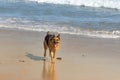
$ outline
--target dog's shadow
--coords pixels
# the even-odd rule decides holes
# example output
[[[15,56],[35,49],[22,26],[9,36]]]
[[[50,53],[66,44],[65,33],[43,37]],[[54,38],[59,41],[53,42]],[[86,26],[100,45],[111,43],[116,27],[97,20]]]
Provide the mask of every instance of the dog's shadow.
[[[44,61],[46,59],[44,57],[36,56],[32,55],[34,54],[28,53],[27,52],[26,57],[27,57],[33,60],[38,61]]]

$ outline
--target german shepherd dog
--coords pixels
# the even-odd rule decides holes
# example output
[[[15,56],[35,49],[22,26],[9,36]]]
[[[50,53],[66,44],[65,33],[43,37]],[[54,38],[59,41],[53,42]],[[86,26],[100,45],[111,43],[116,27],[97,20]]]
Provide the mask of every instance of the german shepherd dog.
[[[45,35],[44,44],[44,57],[46,57],[46,51],[48,47],[49,51],[49,55],[51,58],[51,62],[54,63],[55,61],[55,56],[56,52],[59,48],[60,44],[60,34],[57,35],[57,36],[54,34],[50,34],[50,32],[48,30],[46,37]]]

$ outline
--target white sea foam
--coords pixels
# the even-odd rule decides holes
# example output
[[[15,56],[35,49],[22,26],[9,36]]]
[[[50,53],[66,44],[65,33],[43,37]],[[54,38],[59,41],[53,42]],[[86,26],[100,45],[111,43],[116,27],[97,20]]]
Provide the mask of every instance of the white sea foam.
[[[27,30],[32,31],[37,31],[41,32],[41,31],[45,32],[49,31],[54,32],[58,32],[64,34],[80,35],[92,37],[105,38],[120,38],[120,30],[112,30],[114,31],[105,30],[107,31],[103,30],[93,30],[83,29],[79,27],[69,26],[71,25],[59,24],[44,23],[38,22],[33,22],[25,19],[17,18],[0,18],[0,28],[13,29]]]
[[[64,34],[79,35],[87,36],[91,37],[106,38],[116,38],[114,39],[120,38],[120,31],[116,30],[117,31],[101,31],[89,30],[85,30],[78,28],[71,27],[69,26],[70,27],[55,25],[50,25],[46,24],[48,25],[44,24],[31,26],[23,25],[19,25],[5,24],[0,24],[0,28],[13,29],[27,30],[31,31],[35,31],[42,32],[40,31],[47,32],[48,31],[61,33]]]
[[[59,4],[65,4],[78,6],[82,6],[85,5],[83,6],[95,7],[99,7],[112,8],[120,9],[120,0],[27,0],[30,1],[35,1],[39,3],[46,3]]]

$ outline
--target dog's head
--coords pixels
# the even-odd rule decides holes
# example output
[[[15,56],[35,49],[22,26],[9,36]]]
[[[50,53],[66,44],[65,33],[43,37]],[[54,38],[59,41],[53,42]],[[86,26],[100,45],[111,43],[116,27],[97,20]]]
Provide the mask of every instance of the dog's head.
[[[53,47],[57,49],[58,47],[59,49],[60,43],[60,34],[56,35],[58,36],[52,35],[51,39],[50,37],[50,42]]]

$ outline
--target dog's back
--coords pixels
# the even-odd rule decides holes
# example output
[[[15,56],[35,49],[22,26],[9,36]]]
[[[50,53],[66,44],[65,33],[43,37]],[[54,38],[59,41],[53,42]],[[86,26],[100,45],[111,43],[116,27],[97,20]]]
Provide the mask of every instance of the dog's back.
[[[45,41],[48,47],[48,45],[49,39],[53,36],[49,34],[47,34],[45,38]]]
[[[50,33],[48,30],[46,37],[45,35],[45,40],[47,47],[49,44],[50,37],[51,38],[54,36],[51,34]]]

